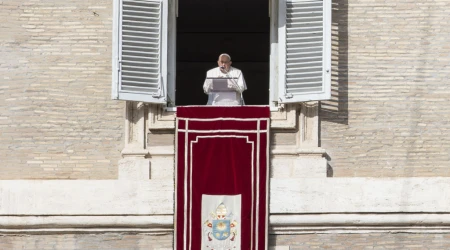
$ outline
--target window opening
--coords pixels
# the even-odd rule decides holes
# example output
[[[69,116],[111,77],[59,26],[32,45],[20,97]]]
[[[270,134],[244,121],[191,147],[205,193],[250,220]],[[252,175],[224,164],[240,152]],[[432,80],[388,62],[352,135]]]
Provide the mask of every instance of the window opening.
[[[231,0],[221,1],[199,0],[179,0],[178,5],[176,56],[176,83],[175,102],[177,106],[186,105],[205,105],[207,101],[207,95],[203,93],[202,86],[208,69],[217,67],[217,59],[220,53],[227,53],[231,55],[233,66],[242,70],[247,84],[248,89],[244,93],[244,99],[247,105],[269,105],[269,82],[270,72],[269,68],[270,50],[270,19],[268,15],[268,2],[259,0]]]

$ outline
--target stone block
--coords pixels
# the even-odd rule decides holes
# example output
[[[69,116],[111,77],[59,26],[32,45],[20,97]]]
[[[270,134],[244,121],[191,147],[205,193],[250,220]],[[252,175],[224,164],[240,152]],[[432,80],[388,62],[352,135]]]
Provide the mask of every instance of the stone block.
[[[123,159],[119,160],[118,169],[118,179],[121,180],[149,180],[150,178],[150,161],[149,159],[145,159],[130,157],[128,157]]]

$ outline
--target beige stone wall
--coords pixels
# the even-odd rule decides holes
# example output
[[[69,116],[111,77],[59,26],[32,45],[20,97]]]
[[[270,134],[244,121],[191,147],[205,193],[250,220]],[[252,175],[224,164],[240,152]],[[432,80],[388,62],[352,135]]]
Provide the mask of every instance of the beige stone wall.
[[[449,176],[450,150],[450,87],[449,83],[450,75],[450,2],[446,0],[420,1],[408,0],[386,1],[360,0],[336,0],[333,12],[333,101],[322,103],[321,116],[321,146],[326,149],[329,157],[329,163],[333,176],[338,177],[366,176],[371,177]]]
[[[328,249],[338,250],[346,250],[350,249],[354,250],[365,249],[376,249],[380,250],[395,249],[400,249],[404,250],[415,249],[420,250],[424,249],[431,250],[444,250],[450,248],[450,234],[440,234],[422,233],[416,234],[400,233],[396,234],[384,233],[367,233],[363,234],[316,234],[294,235],[271,235],[269,242],[279,245],[290,245],[290,250]]]
[[[333,11],[333,100],[321,104],[321,146],[327,151],[329,159],[329,176],[339,177],[450,176],[448,168],[450,147],[449,100],[450,52],[450,35],[449,2],[445,0],[422,1],[404,0],[395,1],[335,0]],[[111,64],[112,1],[70,1],[22,1],[0,1],[0,57],[0,109],[0,162],[1,179],[117,179],[117,163],[124,145],[123,102],[110,100]],[[293,132],[275,134],[272,138],[278,145],[293,144]]]
[[[450,78],[450,1],[425,1],[401,0],[395,1],[335,0],[333,14],[333,100],[321,103],[321,147],[326,150],[329,158],[329,177],[372,177],[449,176],[450,128],[449,120],[450,88],[447,83]],[[112,0],[63,1],[51,0],[0,0],[0,179],[117,179],[118,164],[124,144],[124,102],[110,100],[111,68]],[[292,249],[366,249],[450,249],[450,234],[418,234],[318,234],[270,236],[269,245],[290,245]],[[173,234],[161,235],[108,233],[104,234],[0,235],[0,249],[172,249]],[[172,180],[172,156],[157,147],[173,144],[172,132],[149,131],[148,136],[152,165],[150,176],[154,179]],[[271,176],[280,178],[299,177],[312,177],[311,172],[296,169],[309,164],[297,160],[298,152],[290,153],[290,147],[278,149],[280,157],[274,160]],[[292,128],[285,131],[281,129],[272,134],[273,142],[280,146],[297,145],[299,132]],[[24,208],[34,212],[36,193],[28,192],[32,205]],[[8,217],[17,210],[5,210]],[[352,204],[365,200],[356,197]],[[338,199],[354,192],[347,192]],[[15,201],[24,205],[21,199]]]
[[[111,64],[112,2],[108,0],[67,1],[49,0],[27,1],[0,1],[0,164],[0,179],[112,179],[117,178],[117,165],[123,145],[124,124],[123,119],[124,103],[111,100]]]
[[[13,250],[18,249],[37,250],[35,249],[44,250],[50,249],[67,250],[84,250],[88,249],[115,250],[133,249],[160,250],[168,250],[173,249],[173,234],[159,235],[137,234],[109,233],[104,234],[66,234],[44,235],[0,235],[0,249],[8,249]]]

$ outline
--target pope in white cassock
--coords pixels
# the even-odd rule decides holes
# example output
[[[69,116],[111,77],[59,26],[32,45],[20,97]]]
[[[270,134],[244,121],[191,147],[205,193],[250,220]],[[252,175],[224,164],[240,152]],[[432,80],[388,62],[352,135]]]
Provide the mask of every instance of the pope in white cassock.
[[[240,70],[231,66],[232,63],[231,58],[228,54],[220,54],[218,61],[218,67],[210,70],[207,73],[206,79],[203,86],[204,91],[208,96],[208,100],[207,105],[221,105],[225,106],[236,105],[244,105],[244,101],[241,93],[247,89],[243,74]],[[213,78],[223,78],[227,79],[227,88],[231,91],[214,91],[213,86]]]

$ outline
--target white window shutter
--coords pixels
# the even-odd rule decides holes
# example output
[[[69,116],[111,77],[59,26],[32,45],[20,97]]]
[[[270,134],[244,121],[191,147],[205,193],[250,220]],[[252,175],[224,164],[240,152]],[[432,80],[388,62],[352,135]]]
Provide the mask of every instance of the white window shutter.
[[[114,47],[112,99],[148,102],[151,103],[166,103],[167,90],[167,37],[168,5],[167,0],[115,0]]]
[[[330,99],[331,95],[331,0],[279,0],[279,28],[278,32],[279,36],[279,74],[278,85],[279,101],[283,103],[302,102],[306,101]]]

